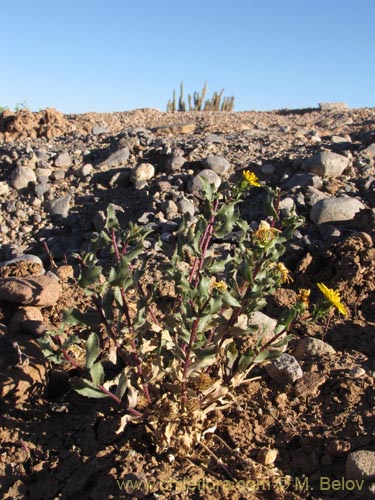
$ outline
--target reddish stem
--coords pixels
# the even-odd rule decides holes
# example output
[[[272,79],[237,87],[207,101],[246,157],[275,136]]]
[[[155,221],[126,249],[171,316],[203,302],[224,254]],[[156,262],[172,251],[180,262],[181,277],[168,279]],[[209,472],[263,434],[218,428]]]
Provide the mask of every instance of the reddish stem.
[[[81,366],[71,357],[66,349],[61,349],[61,351],[66,361],[67,361],[75,368],[79,370],[82,370]],[[60,335],[56,335],[54,338],[59,346],[60,348],[63,344]]]
[[[200,243],[201,255],[197,262],[194,262],[194,272],[191,273],[191,280],[189,277],[189,282],[192,282],[194,275],[195,279],[194,286],[197,287],[199,280],[199,275],[196,268],[198,266],[199,271],[203,269],[204,264],[206,255],[214,230],[214,224],[217,210],[220,202],[216,200],[213,207],[211,216],[209,222],[201,239]]]
[[[123,405],[124,404],[121,399],[119,399],[116,395],[112,393],[108,390],[102,385],[98,385],[97,387],[98,389],[109,397],[119,405]],[[143,417],[143,414],[136,410],[132,408],[127,408],[127,412],[135,416],[139,417]]]
[[[127,302],[125,291],[122,286],[120,289],[123,305],[122,303],[122,309],[126,319],[128,325],[129,331],[132,337],[131,344],[133,351],[132,356],[134,360],[138,374],[141,378],[144,394],[148,404],[151,404],[151,398],[149,392],[148,386],[144,379],[142,364],[137,352],[137,347],[135,341],[135,335],[130,316],[129,309]],[[112,228],[112,242],[115,254],[117,261],[120,261],[121,258],[115,236],[115,232]],[[124,255],[127,245],[125,244],[123,249],[121,255]]]
[[[97,294],[93,299],[94,304],[97,310],[106,329],[108,335],[113,341],[116,347],[118,347],[117,338],[116,340],[117,334],[116,329],[109,323],[107,319],[101,306],[101,298],[99,294]]]
[[[121,260],[120,259],[120,255],[118,247],[116,240],[116,236],[114,228],[112,228],[111,235],[112,243],[115,254],[117,261]]]
[[[97,388],[117,403],[117,404],[121,405],[125,404],[119,398],[108,390],[103,386],[98,384]],[[66,349],[62,349],[61,352],[62,352],[65,359],[74,367],[81,371],[82,371],[82,369],[78,364],[69,354]],[[128,412],[138,417],[143,417],[142,413],[141,413],[134,409],[127,408],[127,412]],[[56,334],[55,338],[57,342],[61,347],[62,343],[60,336]]]

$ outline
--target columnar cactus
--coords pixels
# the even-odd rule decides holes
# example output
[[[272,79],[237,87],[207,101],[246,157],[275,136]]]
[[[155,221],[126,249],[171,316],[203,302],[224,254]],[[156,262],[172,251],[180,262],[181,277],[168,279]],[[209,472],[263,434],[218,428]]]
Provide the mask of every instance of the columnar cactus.
[[[224,88],[219,93],[214,91],[212,98],[204,101],[207,89],[207,83],[205,82],[201,92],[194,92],[193,97],[188,93],[188,110],[191,111],[233,111],[234,105],[234,97],[224,97],[223,99]],[[180,83],[180,95],[178,103],[178,111],[186,112],[186,104],[184,100],[184,89],[183,82]],[[167,112],[176,111],[177,107],[176,102],[176,93],[174,89],[173,94],[173,99],[167,102]],[[222,97],[223,101],[221,103]]]

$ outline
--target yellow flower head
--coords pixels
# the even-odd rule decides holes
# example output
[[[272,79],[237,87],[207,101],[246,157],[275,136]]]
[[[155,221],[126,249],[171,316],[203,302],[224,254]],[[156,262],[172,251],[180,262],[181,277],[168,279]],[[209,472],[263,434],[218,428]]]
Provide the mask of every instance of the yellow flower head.
[[[242,173],[243,176],[245,180],[250,186],[261,187],[261,185],[257,176],[252,172],[248,170],[244,170]]]
[[[259,224],[258,229],[254,232],[254,236],[262,246],[267,245],[274,239],[276,235],[276,234],[281,231],[277,229],[272,227],[265,221],[261,221]]]
[[[225,281],[221,280],[222,281],[214,281],[212,285],[213,288],[217,288],[220,291],[226,291],[227,289],[227,283],[226,285]]]
[[[277,263],[276,265],[276,269],[278,270],[281,275],[281,282],[284,283],[291,283],[293,282],[293,278],[290,276],[290,272],[283,263]]]
[[[330,303],[342,314],[346,317],[347,313],[346,309],[342,303],[341,304],[341,299],[339,293],[336,291],[327,287],[327,286],[322,283],[317,283],[317,285],[319,289]]]
[[[298,296],[297,296],[299,301],[307,308],[309,307],[309,302],[310,290],[301,288],[299,291]]]

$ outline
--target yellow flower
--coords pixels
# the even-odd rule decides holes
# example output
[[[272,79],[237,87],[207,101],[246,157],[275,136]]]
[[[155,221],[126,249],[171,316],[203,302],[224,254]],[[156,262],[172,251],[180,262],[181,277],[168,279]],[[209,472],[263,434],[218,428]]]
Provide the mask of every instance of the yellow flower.
[[[248,170],[244,170],[242,173],[243,176],[245,180],[249,185],[257,187],[261,187],[261,184],[257,181],[259,181],[258,177],[252,172]]]
[[[214,281],[212,285],[212,287],[216,288],[220,291],[226,291],[227,289],[227,283],[226,285],[225,281],[221,280],[222,281]]]
[[[342,314],[346,317],[347,313],[346,309],[342,303],[341,304],[341,299],[339,293],[336,291],[327,287],[327,286],[322,283],[317,283],[317,285],[319,289],[330,303]]]
[[[281,232],[277,229],[272,227],[265,221],[261,221],[259,224],[258,229],[254,232],[254,236],[258,241],[261,245],[268,245],[275,237],[278,232]]]
[[[300,290],[299,288],[298,299],[307,309],[309,306],[309,302],[310,290],[301,288]]]
[[[291,283],[293,282],[293,278],[290,276],[290,272],[283,263],[277,263],[276,265],[276,269],[280,272],[281,276],[281,282],[284,283]]]

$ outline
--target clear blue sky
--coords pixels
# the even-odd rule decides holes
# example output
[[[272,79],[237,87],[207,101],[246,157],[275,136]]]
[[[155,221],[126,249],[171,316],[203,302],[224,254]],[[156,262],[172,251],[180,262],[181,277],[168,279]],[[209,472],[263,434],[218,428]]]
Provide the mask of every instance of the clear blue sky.
[[[323,101],[342,101],[353,107],[375,107],[375,0],[138,0],[0,0],[2,46],[0,88],[0,105],[13,108],[18,102],[26,101],[31,110],[54,107],[65,113],[122,111],[145,107],[152,107],[164,110],[174,88],[178,89],[181,80],[185,83],[185,93],[200,89],[207,80],[209,97],[216,90],[225,89],[225,95],[236,97],[235,110],[267,110],[283,108],[313,107]]]

